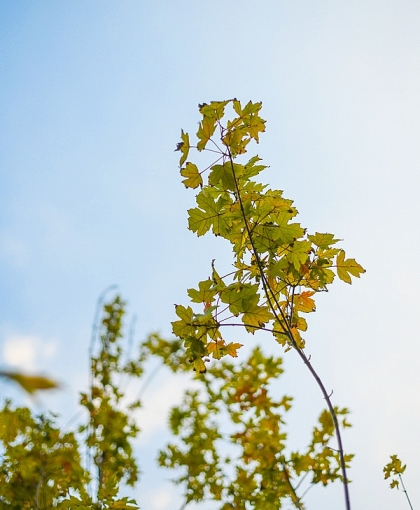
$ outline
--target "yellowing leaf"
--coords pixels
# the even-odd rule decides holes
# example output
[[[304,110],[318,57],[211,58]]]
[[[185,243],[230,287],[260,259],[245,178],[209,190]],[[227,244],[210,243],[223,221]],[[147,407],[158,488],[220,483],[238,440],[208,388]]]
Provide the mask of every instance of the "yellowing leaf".
[[[255,328],[262,327],[268,322],[273,319],[273,315],[271,311],[266,306],[248,305],[244,303],[247,311],[242,315],[242,320],[247,330],[251,331]]]
[[[345,259],[345,253],[342,249],[338,254],[336,259],[336,263],[337,273],[338,277],[345,282],[351,284],[352,282],[350,274],[355,277],[360,277],[360,274],[365,272],[362,266],[357,263],[354,259]]]
[[[210,342],[207,346],[207,350],[209,354],[212,354],[214,359],[220,359],[225,353],[225,347],[226,347],[225,343],[223,339],[219,339],[216,341]]]
[[[190,230],[197,233],[198,236],[204,235],[211,227],[215,235],[223,235],[229,228],[228,218],[226,216],[228,210],[227,205],[230,205],[229,198],[220,197],[217,202],[208,189],[204,189],[196,196],[196,201],[199,207],[188,210],[189,217],[188,220]]]
[[[224,114],[224,107],[232,100],[226,100],[224,101],[213,101],[209,104],[204,103],[201,105],[199,105],[199,110],[202,115],[209,118],[219,120]]]
[[[187,161],[186,167],[180,170],[181,175],[186,178],[182,182],[186,188],[192,188],[194,189],[198,187],[203,185],[203,180],[196,165]]]
[[[1,371],[0,375],[14,381],[20,385],[24,390],[31,394],[38,390],[43,390],[57,388],[59,385],[55,382],[47,378],[40,376],[31,376],[16,372]]]
[[[195,327],[191,325],[193,321],[193,311],[191,307],[186,308],[181,305],[176,305],[175,308],[176,313],[181,320],[171,322],[172,328],[174,334],[180,338],[190,335],[194,335],[195,331]]]
[[[216,119],[205,116],[200,124],[197,134],[199,141],[197,144],[197,148],[200,152],[204,149],[207,143],[210,139],[214,132],[216,127]]]
[[[265,121],[258,116],[256,115],[251,115],[249,119],[250,120],[246,122],[248,129],[249,135],[253,138],[258,142],[259,140],[259,133],[265,131]]]
[[[315,301],[310,297],[316,293],[313,291],[303,291],[302,293],[294,296],[294,307],[296,311],[301,311],[307,313],[315,311]]]
[[[206,367],[202,359],[203,358],[198,358],[194,360],[193,365],[193,370],[198,372],[201,373],[205,373],[206,371]]]
[[[342,240],[340,239],[335,239],[333,234],[325,233],[320,233],[316,232],[315,235],[308,235],[309,240],[314,244],[320,248],[324,249],[328,249],[332,245]]]
[[[184,133],[183,129],[182,131],[181,129],[181,139],[182,141],[177,144],[177,145],[176,151],[181,151],[182,155],[179,162],[180,166],[181,167],[187,159],[190,147],[189,137],[188,133]]]
[[[230,342],[232,343],[227,344],[225,348],[227,354],[233,357],[237,357],[237,351],[241,346],[242,348],[243,344]]]

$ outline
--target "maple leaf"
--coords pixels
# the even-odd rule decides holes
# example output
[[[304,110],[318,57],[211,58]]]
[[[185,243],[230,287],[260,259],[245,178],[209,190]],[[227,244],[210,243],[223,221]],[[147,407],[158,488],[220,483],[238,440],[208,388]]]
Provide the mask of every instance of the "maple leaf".
[[[304,291],[300,294],[294,294],[294,309],[297,311],[301,311],[306,313],[315,311],[315,301],[310,297],[316,293],[313,291]]]
[[[180,338],[183,338],[188,335],[194,335],[196,329],[192,326],[193,318],[193,311],[191,307],[186,308],[181,305],[175,305],[175,310],[180,320],[171,322],[172,326],[173,333]]]
[[[214,165],[211,167],[211,171],[209,175],[209,184],[215,186],[220,183],[224,189],[235,191],[236,187],[235,181],[232,170],[232,166],[230,162],[221,165],[219,164]],[[238,164],[233,166],[239,166]]]
[[[217,291],[211,287],[214,287],[214,282],[209,279],[199,282],[199,290],[193,289],[188,289],[188,294],[192,301],[196,303],[205,303],[210,305],[206,308],[208,309],[215,296]]]
[[[340,279],[345,282],[351,284],[352,282],[350,274],[355,277],[359,278],[361,274],[365,272],[362,266],[355,261],[355,259],[345,259],[345,251],[341,250],[338,254],[336,258],[336,262],[337,274]]]
[[[241,346],[242,348],[243,344],[230,342],[232,343],[227,344],[225,348],[227,354],[233,357],[237,357],[237,351]]]
[[[294,268],[298,271],[300,271],[301,267],[308,259],[308,251],[309,253],[311,243],[308,241],[296,241],[289,247],[287,255],[287,260],[293,264]]]
[[[186,188],[192,188],[194,189],[198,187],[203,185],[203,180],[196,165],[187,161],[186,167],[180,170],[181,175],[186,178],[182,182]]]
[[[179,164],[181,168],[188,156],[189,150],[190,148],[189,135],[182,130],[181,131],[181,139],[182,141],[177,144],[176,152],[177,151],[181,151],[182,155]]]
[[[224,107],[232,100],[225,100],[223,101],[213,101],[209,104],[204,103],[199,106],[199,110],[203,116],[208,117],[212,119],[219,120],[224,114]]]
[[[216,127],[216,119],[211,117],[205,116],[201,122],[199,126],[197,133],[197,138],[200,140],[197,144],[197,150],[201,151],[205,148],[207,143],[210,139],[214,132]]]
[[[214,359],[219,359],[223,356],[224,352],[225,343],[224,340],[220,339],[220,340],[212,342],[211,342],[207,345],[207,349],[208,353],[212,355]]]
[[[230,205],[230,201],[225,197],[221,197],[216,201],[210,190],[203,190],[196,196],[196,201],[199,207],[188,210],[189,217],[188,220],[190,230],[197,233],[198,236],[204,235],[212,227],[214,235],[222,235],[228,231],[229,225],[224,214],[227,210],[225,206]]]
[[[320,233],[316,232],[315,235],[308,235],[308,239],[314,244],[320,248],[322,249],[326,249],[330,248],[330,246],[342,240],[340,239],[335,239],[333,234],[325,233]]]
[[[201,374],[205,373],[206,371],[206,367],[202,358],[196,358],[193,363],[193,370],[198,372]]]

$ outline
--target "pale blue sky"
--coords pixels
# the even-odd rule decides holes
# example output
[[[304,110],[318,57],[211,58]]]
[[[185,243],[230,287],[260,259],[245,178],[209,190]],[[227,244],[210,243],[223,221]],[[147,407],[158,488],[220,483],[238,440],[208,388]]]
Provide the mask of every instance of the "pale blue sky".
[[[308,352],[333,391],[336,404],[350,407],[355,428],[346,434],[347,449],[357,454],[351,477],[354,508],[404,508],[403,495],[389,490],[381,472],[389,454],[398,453],[408,465],[406,479],[414,506],[420,506],[420,491],[417,479],[419,412],[419,272],[417,266],[420,243],[417,232],[420,215],[420,4],[415,0],[224,1],[107,1],[38,2],[3,0],[0,4],[0,271],[0,356],[5,366],[20,356],[21,366],[58,374],[68,384],[63,393],[43,398],[44,406],[72,413],[85,380],[87,350],[96,299],[107,285],[118,284],[132,314],[136,314],[138,338],[155,329],[169,335],[174,303],[186,303],[186,289],[207,276],[212,257],[222,266],[230,264],[229,246],[218,240],[197,238],[186,230],[186,209],[193,205],[193,194],[181,185],[174,150],[181,128],[193,132],[198,120],[197,103],[234,97],[263,102],[262,115],[268,123],[257,152],[270,167],[261,177],[293,199],[308,230],[331,231],[344,240],[343,247],[367,269],[366,275],[351,287],[340,284],[321,299],[307,334]],[[323,405],[320,394],[290,353],[286,360],[285,391],[296,395],[295,442],[303,435],[299,419],[307,426]],[[147,510],[172,510],[173,503],[164,504],[167,473],[153,470],[147,457],[160,441],[149,425],[163,420],[150,412],[143,419],[150,436],[141,458],[144,480],[138,490],[140,504]],[[332,510],[341,506],[341,489],[330,492],[315,489],[308,494],[308,506]],[[158,412],[174,383],[167,381],[149,390],[150,407]],[[11,388],[2,386],[2,394],[15,394]]]

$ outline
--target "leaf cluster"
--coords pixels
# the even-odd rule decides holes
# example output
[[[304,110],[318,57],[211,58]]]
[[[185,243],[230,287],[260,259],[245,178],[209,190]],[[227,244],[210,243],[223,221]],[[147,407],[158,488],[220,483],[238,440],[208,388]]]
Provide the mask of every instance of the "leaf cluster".
[[[230,242],[234,256],[233,271],[220,277],[213,264],[211,277],[198,283],[198,288],[187,290],[192,303],[202,304],[203,309],[195,312],[191,306],[176,305],[178,319],[172,323],[174,335],[184,340],[189,359],[197,371],[205,372],[205,359],[235,356],[239,344],[226,343],[221,332],[222,327],[240,325],[252,334],[258,329],[268,330],[285,349],[303,349],[306,343],[301,334],[307,330],[306,314],[315,311],[315,293],[326,291],[336,276],[346,283],[351,283],[353,277],[358,277],[365,271],[355,260],[346,257],[345,251],[334,246],[340,241],[331,234],[315,232],[311,235],[296,219],[298,212],[291,200],[284,198],[281,190],[272,189],[254,179],[266,168],[258,156],[240,163],[237,157],[246,155],[248,143],[253,140],[258,143],[260,134],[265,130],[265,122],[260,116],[261,103],[249,103],[243,107],[237,99],[199,105],[202,120],[198,128],[196,145],[191,145],[188,133],[181,132],[181,141],[176,148],[181,152],[180,171],[186,188],[200,189],[196,196],[196,206],[188,211],[189,230],[201,236],[210,231]],[[214,156],[213,162],[202,169],[188,158],[193,147],[200,152],[205,151]],[[225,119],[225,109],[230,104],[233,109],[233,118]]]
[[[34,416],[26,407],[12,408],[11,401],[7,401],[0,412],[0,443],[3,451],[0,468],[0,497],[1,507],[15,510],[26,509],[47,509],[57,505],[72,491],[76,491],[83,497],[87,495],[85,487],[90,478],[88,473],[83,469],[77,441],[73,432],[62,433],[55,425],[53,416]]]
[[[339,453],[328,445],[334,434],[334,427],[329,411],[322,411],[306,450],[302,452],[288,450],[285,414],[291,409],[292,397],[284,396],[278,400],[271,396],[271,383],[279,378],[283,372],[282,359],[265,356],[260,348],[255,348],[247,360],[239,364],[224,360],[196,378],[200,385],[199,390],[187,390],[181,405],[172,409],[170,420],[170,428],[179,441],[170,444],[160,453],[159,460],[161,465],[181,472],[174,480],[185,487],[185,502],[218,501],[220,510],[237,509],[250,509],[265,510],[282,507],[288,500],[297,508],[304,509],[301,495],[304,480],[310,486],[320,483],[324,485],[341,478]],[[336,409],[343,426],[348,426],[348,409]],[[351,460],[352,455],[346,455],[346,464]]]
[[[140,406],[139,399],[128,404],[124,399],[123,386],[131,378],[137,379],[142,375],[144,355],[124,361],[123,334],[123,320],[125,304],[118,295],[114,300],[104,305],[98,349],[91,357],[91,381],[88,391],[81,394],[80,404],[86,411],[86,422],[79,427],[79,433],[61,432],[54,424],[53,418],[44,415],[34,416],[28,408],[12,408],[8,401],[0,412],[0,445],[4,451],[0,465],[0,501],[5,508],[46,510],[55,507],[66,509],[134,509],[138,507],[135,501],[118,495],[123,484],[134,485],[140,473],[133,453],[132,440],[137,437],[139,430],[133,418],[132,411]],[[79,451],[81,442],[86,450],[86,463],[85,468]]]
[[[401,476],[404,472],[406,468],[406,465],[403,465],[401,461],[396,454],[390,456],[391,459],[389,463],[385,465],[383,470],[385,479],[391,478],[390,488],[398,488],[401,480]]]

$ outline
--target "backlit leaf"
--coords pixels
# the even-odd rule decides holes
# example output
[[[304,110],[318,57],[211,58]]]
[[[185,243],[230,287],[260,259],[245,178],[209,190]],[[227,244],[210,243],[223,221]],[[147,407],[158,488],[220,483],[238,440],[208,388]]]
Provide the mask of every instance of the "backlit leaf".
[[[182,154],[179,163],[180,167],[182,167],[188,156],[190,147],[189,137],[188,133],[184,133],[183,129],[182,131],[181,129],[181,139],[182,141],[177,144],[177,151],[181,151]]]
[[[241,347],[244,345],[239,343],[234,343],[230,342],[232,343],[227,344],[225,348],[227,354],[233,357],[237,357],[237,350]]]
[[[333,234],[325,233],[320,233],[316,232],[315,235],[308,235],[308,238],[317,246],[323,249],[327,249],[332,245],[342,240],[338,239],[335,239]]]
[[[45,377],[41,376],[33,376],[27,375],[17,372],[0,371],[0,375],[19,384],[24,390],[31,394],[32,394],[36,391],[57,388],[59,384]]]
[[[337,274],[339,278],[345,282],[350,284],[352,283],[351,276],[358,277],[365,272],[361,265],[356,262],[355,259],[345,259],[345,253],[342,249],[337,256],[336,261]]]
[[[186,188],[191,188],[195,189],[203,184],[203,180],[201,175],[198,170],[197,166],[193,163],[187,162],[185,168],[182,168],[180,172],[183,177],[186,177],[182,182]]]

